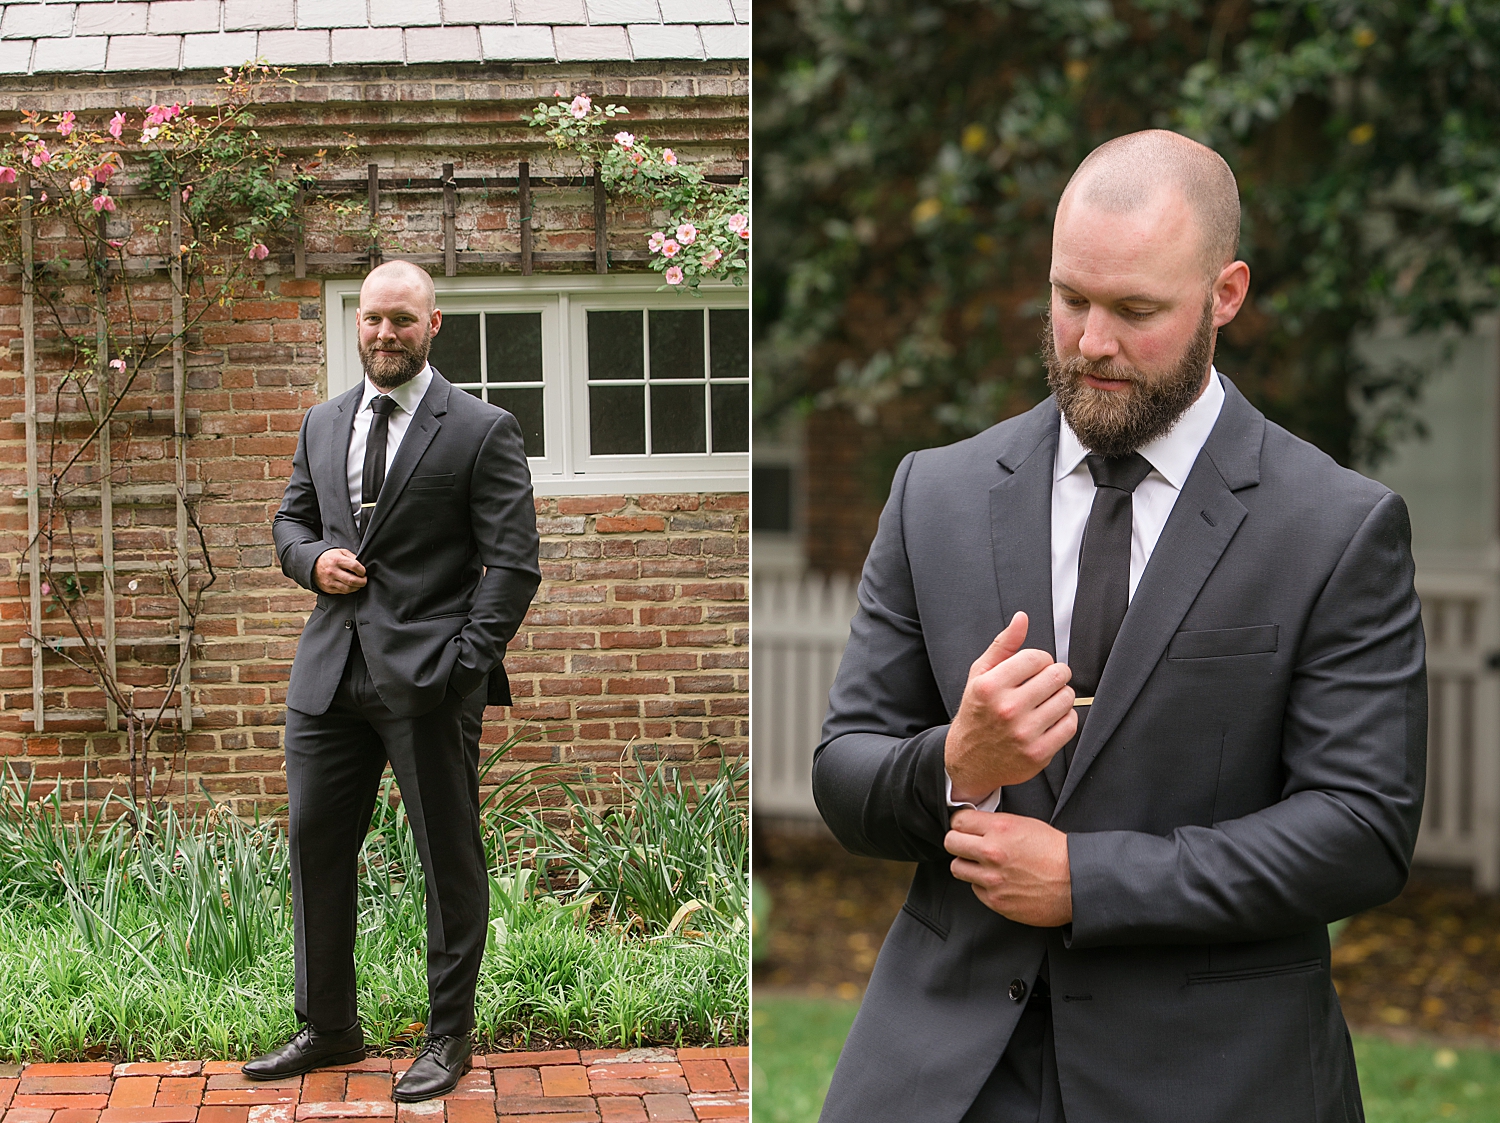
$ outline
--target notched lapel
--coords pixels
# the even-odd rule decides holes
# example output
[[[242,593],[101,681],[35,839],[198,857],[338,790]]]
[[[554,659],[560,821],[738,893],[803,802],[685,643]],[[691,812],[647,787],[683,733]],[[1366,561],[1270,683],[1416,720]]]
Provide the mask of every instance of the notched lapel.
[[[335,416],[330,458],[313,473],[315,489],[320,493],[340,497],[342,502],[336,503],[340,525],[351,543],[359,541],[359,535],[354,521],[348,484],[347,463],[354,419],[362,394],[363,380],[359,384],[334,401],[338,411]]]
[[[1105,667],[1092,708],[1053,813],[1054,822],[1140,692],[1248,512],[1233,491],[1258,484],[1260,449],[1264,433],[1264,418],[1225,379],[1226,399],[1215,427],[1187,479],[1140,580]]]

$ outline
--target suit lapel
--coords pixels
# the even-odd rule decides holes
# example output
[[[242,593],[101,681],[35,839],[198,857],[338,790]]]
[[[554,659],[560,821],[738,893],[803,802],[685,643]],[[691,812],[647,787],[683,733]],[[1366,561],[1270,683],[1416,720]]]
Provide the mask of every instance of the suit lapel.
[[[1051,583],[1051,493],[1060,418],[1051,399],[1032,410],[998,458],[1001,469],[1010,473],[990,489],[992,555],[1004,626],[1017,611],[1025,611],[1029,619],[1026,646],[1056,653]],[[1046,776],[1053,798],[1058,794],[1060,776]]]
[[[1129,710],[1248,512],[1233,492],[1259,483],[1259,459],[1265,420],[1225,378],[1226,398],[1218,419],[1175,504],[1135,592],[1102,675],[1096,697],[1053,813],[1054,822],[1078,786],[1082,777]]]
[[[402,439],[396,455],[389,468],[372,515],[366,527],[359,553],[363,554],[385,520],[426,450],[441,428],[440,416],[445,413],[451,385],[434,369],[431,383],[418,406]]]
[[[362,395],[364,383],[362,379],[359,384],[334,401],[339,409],[334,428],[330,458],[314,481],[315,488],[321,493],[342,497],[342,502],[337,504],[339,521],[350,542],[358,541],[359,536],[354,520],[349,492],[347,464],[354,420]]]

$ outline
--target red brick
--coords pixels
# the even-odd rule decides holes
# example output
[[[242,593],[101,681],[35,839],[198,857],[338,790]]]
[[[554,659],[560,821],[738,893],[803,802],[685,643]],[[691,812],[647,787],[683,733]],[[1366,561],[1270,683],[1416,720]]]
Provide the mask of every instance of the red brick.
[[[343,1118],[395,1118],[395,1104],[388,1101],[383,1103],[367,1101],[354,1102],[342,1101],[332,1102],[302,1102],[297,1107],[296,1120]]]
[[[18,1093],[30,1095],[52,1095],[90,1093],[102,1093],[108,1096],[111,1091],[112,1082],[109,1076],[33,1076],[28,1069],[21,1075]]]
[[[697,1118],[687,1096],[683,1094],[649,1094],[644,1097],[648,1118],[653,1123],[680,1123],[680,1121],[693,1121]]]
[[[353,1073],[349,1075],[345,1098],[352,1100],[389,1100],[392,1087],[392,1078],[389,1072],[383,1073]]]
[[[658,532],[666,530],[665,518],[657,516],[639,516],[619,517],[599,515],[595,520],[595,529],[600,533],[637,533]]]
[[[600,1117],[597,1111],[591,1109],[583,1111],[572,1111],[557,1113],[546,1111],[542,1114],[510,1115],[500,1115],[496,1123],[599,1123]]]
[[[107,1108],[101,1113],[100,1123],[195,1123],[198,1111],[195,1106],[182,1105],[182,1106],[156,1107]]]
[[[54,1113],[51,1109],[19,1108],[12,1107],[5,1113],[3,1123],[50,1123]]]
[[[156,1094],[155,1102],[157,1106],[196,1104],[201,1103],[208,1077],[165,1077],[160,1079]]]
[[[199,1110],[196,1123],[248,1123],[248,1115],[250,1108],[246,1106],[206,1106]]]
[[[253,1105],[248,1108],[248,1123],[292,1123],[295,1118],[295,1105],[290,1103],[269,1105]]]
[[[747,1055],[727,1059],[728,1066],[739,1090],[748,1091],[750,1087],[749,1059]]]
[[[546,1066],[539,1069],[544,1096],[553,1097],[587,1096],[590,1092],[587,1069],[582,1066]]]
[[[690,1094],[689,1101],[698,1120],[719,1119],[747,1119],[749,1112],[749,1095],[745,1092],[705,1092]]]
[[[102,1109],[75,1109],[61,1109],[52,1114],[53,1123],[97,1123]]]
[[[329,1102],[341,1100],[345,1097],[348,1075],[342,1072],[314,1071],[303,1077],[302,1082],[301,1099],[305,1102]]]
[[[108,1096],[104,1094],[43,1095],[29,1095],[18,1092],[12,1099],[11,1109],[22,1108],[37,1108],[52,1111],[68,1108],[105,1108],[108,1104]]]
[[[109,1106],[115,1108],[138,1107],[148,1107],[154,1104],[159,1078],[147,1076],[118,1077],[114,1082],[109,1099]]]
[[[202,1102],[206,1105],[260,1105],[297,1102],[299,1098],[299,1088],[294,1087],[279,1087],[209,1090],[205,1092]]]
[[[461,1098],[459,1099],[447,1099],[447,1123],[494,1123],[496,1116],[494,1099]]]
[[[716,1059],[708,1060],[689,1060],[681,1060],[681,1068],[692,1092],[704,1092],[734,1090],[736,1085],[725,1061]]]
[[[585,1096],[581,1097],[507,1097],[497,1097],[496,1104],[497,1113],[502,1119],[511,1116],[528,1117],[545,1116],[543,1123],[555,1123],[562,1113],[573,1112],[586,1115],[591,1119],[598,1118],[594,1099]]]
[[[176,1061],[174,1062],[128,1062],[115,1065],[113,1074],[116,1078],[132,1076],[181,1077],[197,1076],[201,1071],[204,1063],[200,1061]]]
[[[542,1087],[537,1069],[533,1068],[502,1068],[493,1071],[495,1093],[499,1095],[525,1095],[538,1096],[542,1095]]]
[[[22,1079],[30,1077],[84,1077],[113,1076],[114,1065],[107,1062],[52,1062],[28,1064],[22,1073]]]
[[[579,1055],[576,1050],[568,1049],[556,1050],[489,1054],[483,1057],[484,1066],[492,1069],[506,1067],[526,1067],[571,1065],[579,1063]]]
[[[0,1115],[4,1112],[9,1105],[19,1083],[19,1078],[5,1078],[0,1080]]]
[[[608,1096],[597,1098],[603,1123],[647,1123],[648,1118],[643,1101],[639,1097],[621,1096]]]

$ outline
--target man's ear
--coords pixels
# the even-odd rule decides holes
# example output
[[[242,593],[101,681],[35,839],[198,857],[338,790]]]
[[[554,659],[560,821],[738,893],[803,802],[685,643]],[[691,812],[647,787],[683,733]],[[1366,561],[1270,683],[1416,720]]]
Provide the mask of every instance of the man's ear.
[[[439,331],[442,318],[442,314],[441,309],[434,308],[431,317],[429,337],[435,336]]]
[[[1245,262],[1237,260],[1225,266],[1219,273],[1213,284],[1213,326],[1217,328],[1226,325],[1234,319],[1248,295],[1250,279],[1249,267]]]

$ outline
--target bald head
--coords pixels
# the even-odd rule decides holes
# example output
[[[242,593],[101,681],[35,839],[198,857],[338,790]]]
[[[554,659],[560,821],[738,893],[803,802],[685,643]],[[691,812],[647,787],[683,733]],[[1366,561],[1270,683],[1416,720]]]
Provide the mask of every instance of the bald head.
[[[1214,276],[1237,255],[1240,231],[1240,204],[1236,180],[1226,162],[1215,151],[1182,135],[1164,130],[1146,130],[1116,138],[1096,148],[1078,167],[1065,190],[1059,211],[1071,203],[1081,203],[1107,212],[1124,214],[1141,210],[1159,201],[1164,192],[1179,192],[1196,219],[1200,234],[1202,262],[1206,272]]]
[[[418,301],[425,312],[430,314],[435,307],[435,286],[428,272],[415,264],[400,260],[392,260],[376,267],[367,275],[361,287],[361,306],[365,306],[367,294],[401,292],[410,299]]]

